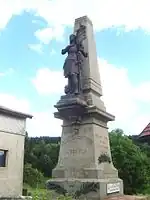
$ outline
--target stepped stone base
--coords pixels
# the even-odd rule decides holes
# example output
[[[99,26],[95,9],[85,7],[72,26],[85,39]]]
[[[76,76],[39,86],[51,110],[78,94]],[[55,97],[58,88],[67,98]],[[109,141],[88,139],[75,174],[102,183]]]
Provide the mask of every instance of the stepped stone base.
[[[76,199],[83,200],[98,200],[103,199],[107,196],[119,195],[123,195],[123,184],[122,180],[118,178],[104,179],[73,179],[75,178],[69,179],[60,179],[54,178],[56,179],[49,180],[47,183],[47,189],[54,190],[60,194],[64,194],[62,195],[68,194],[72,196]],[[116,187],[116,192],[114,193],[110,193],[109,188],[108,188],[110,184],[117,184],[119,185],[118,190]]]

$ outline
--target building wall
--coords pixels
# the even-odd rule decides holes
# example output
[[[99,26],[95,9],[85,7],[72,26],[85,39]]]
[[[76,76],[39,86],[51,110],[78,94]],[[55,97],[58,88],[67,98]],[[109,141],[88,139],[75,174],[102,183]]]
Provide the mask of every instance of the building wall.
[[[6,167],[0,167],[0,196],[7,197],[9,196],[12,197],[18,196],[22,194],[23,171],[24,153],[24,146],[25,126],[25,120],[17,119],[17,118],[4,115],[0,114],[0,149],[3,150],[7,150],[6,165]]]

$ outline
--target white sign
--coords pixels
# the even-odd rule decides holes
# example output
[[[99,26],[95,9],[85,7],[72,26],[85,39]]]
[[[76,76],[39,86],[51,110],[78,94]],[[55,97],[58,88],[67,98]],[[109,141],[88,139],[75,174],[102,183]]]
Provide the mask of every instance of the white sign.
[[[115,193],[120,191],[120,183],[111,183],[107,184],[107,194]]]

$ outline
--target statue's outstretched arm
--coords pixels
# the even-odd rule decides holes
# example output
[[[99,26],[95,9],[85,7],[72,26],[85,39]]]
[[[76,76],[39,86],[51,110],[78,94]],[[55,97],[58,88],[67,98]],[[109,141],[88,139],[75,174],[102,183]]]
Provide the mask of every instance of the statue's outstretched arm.
[[[61,54],[63,55],[67,53],[69,49],[69,46],[68,46],[64,49],[62,49]]]

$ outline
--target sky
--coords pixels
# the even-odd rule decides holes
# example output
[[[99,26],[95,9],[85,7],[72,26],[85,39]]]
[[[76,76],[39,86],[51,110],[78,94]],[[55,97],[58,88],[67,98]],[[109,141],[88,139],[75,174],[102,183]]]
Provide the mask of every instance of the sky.
[[[63,89],[66,81],[63,76],[62,68],[65,57],[60,54],[62,48],[66,46],[68,42],[68,36],[72,33],[75,19],[82,16],[87,15],[93,22],[97,51],[97,56],[103,91],[103,98],[107,111],[116,117],[115,121],[108,123],[109,130],[120,128],[124,130],[125,134],[139,134],[150,121],[150,59],[150,0],[144,0],[62,0],[0,0],[0,99],[0,105],[23,112],[31,114],[34,116],[32,120],[27,120],[27,129],[29,136],[61,136],[61,121],[54,118],[53,113],[55,110],[54,105],[63,93]]]

